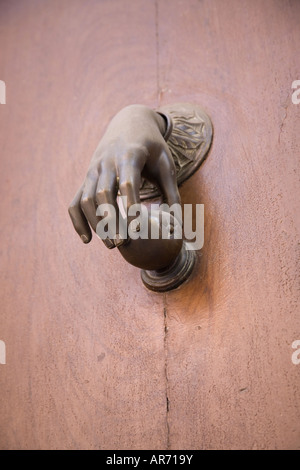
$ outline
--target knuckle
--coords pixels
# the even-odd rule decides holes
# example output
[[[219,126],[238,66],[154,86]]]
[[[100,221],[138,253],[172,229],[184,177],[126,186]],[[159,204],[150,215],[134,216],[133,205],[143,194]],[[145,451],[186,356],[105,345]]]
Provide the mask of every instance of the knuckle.
[[[132,181],[131,180],[127,180],[125,181],[124,181],[119,184],[119,188],[121,193],[125,193],[132,192],[134,189],[134,185]]]
[[[107,200],[109,196],[110,192],[109,189],[103,188],[99,188],[97,191],[96,196],[96,200],[101,202],[103,200]]]
[[[102,155],[100,160],[98,162],[98,173],[100,174],[106,171],[107,171],[107,167],[109,167],[110,158],[111,158],[108,152]]]
[[[140,143],[136,144],[132,144],[128,147],[127,151],[127,155],[130,157],[136,157],[134,156],[140,157],[138,156],[148,155],[149,152],[146,146]]]
[[[125,148],[124,148],[121,154],[120,155],[120,161],[123,165],[127,166],[132,164],[136,162],[145,161],[149,155],[149,151],[146,145],[140,144],[141,143],[135,144],[132,143]]]
[[[94,181],[98,178],[99,174],[98,176],[98,170],[95,168],[93,167],[89,169],[87,173],[86,178],[89,180]]]
[[[69,206],[68,208],[68,212],[71,217],[73,217],[77,211],[77,206],[76,204],[72,202]]]
[[[146,145],[140,145],[138,151],[139,155],[142,157],[148,158],[150,154],[150,153]]]
[[[88,195],[83,195],[80,201],[81,208],[84,208],[88,206],[92,203],[92,198]]]

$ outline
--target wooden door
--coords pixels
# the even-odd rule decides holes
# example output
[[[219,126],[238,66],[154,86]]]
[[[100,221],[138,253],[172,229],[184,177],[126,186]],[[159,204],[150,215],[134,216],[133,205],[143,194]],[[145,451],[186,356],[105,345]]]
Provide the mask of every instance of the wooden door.
[[[296,0],[125,0],[21,0],[8,0],[0,2],[0,79],[6,83],[6,105],[0,105],[1,177],[1,280],[0,339],[6,347],[6,364],[0,364],[0,447],[4,449],[300,449],[300,366],[292,358],[292,344],[300,338],[299,303],[299,105],[292,103],[292,83],[299,78],[300,3]],[[147,291],[141,283],[139,270],[127,264],[116,250],[109,251],[96,237],[87,247],[80,242],[69,221],[67,207],[84,176],[91,156],[110,118],[126,104],[141,103],[153,107],[185,100],[203,105],[214,123],[214,139],[210,154],[200,170],[181,188],[182,203],[205,204],[205,242],[191,280],[173,293],[158,294]]]

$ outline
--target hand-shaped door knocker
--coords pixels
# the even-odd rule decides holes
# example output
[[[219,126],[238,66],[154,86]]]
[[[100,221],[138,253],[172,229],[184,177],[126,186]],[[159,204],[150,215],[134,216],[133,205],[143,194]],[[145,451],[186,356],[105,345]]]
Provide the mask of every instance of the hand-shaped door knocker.
[[[205,158],[211,145],[213,131],[211,121],[207,115],[199,106],[186,103],[179,103],[154,110],[142,105],[131,105],[124,108],[112,119],[91,160],[85,180],[77,192],[69,208],[69,213],[76,231],[84,243],[90,243],[93,229],[102,240],[108,249],[117,247],[124,259],[133,265],[142,269],[141,275],[144,285],[154,291],[162,292],[176,288],[186,280],[192,271],[195,260],[195,253],[183,239],[181,206],[178,186],[195,172]],[[149,205],[149,199],[160,197],[160,203]]]

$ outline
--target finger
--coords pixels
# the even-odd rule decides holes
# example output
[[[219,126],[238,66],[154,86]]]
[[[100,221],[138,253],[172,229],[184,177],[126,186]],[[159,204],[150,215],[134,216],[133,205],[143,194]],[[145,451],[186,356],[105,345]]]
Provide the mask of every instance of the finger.
[[[124,242],[123,238],[119,236],[119,210],[116,199],[117,197],[117,176],[115,171],[110,168],[103,168],[100,174],[97,185],[96,192],[96,202],[98,206],[98,211],[99,213],[99,208],[103,207],[105,209],[100,213],[105,212],[106,214],[106,220],[112,224],[112,229],[114,233],[110,236],[113,237],[109,239],[115,246],[119,246]],[[100,219],[104,217],[100,217]]]
[[[127,209],[127,227],[135,232],[142,232],[147,229],[148,217],[147,210],[142,210],[146,208],[140,204],[140,193],[139,193],[141,182],[141,171],[139,166],[131,162],[131,165],[124,165],[119,170],[119,188],[122,199],[123,206]],[[135,220],[139,220],[138,225],[139,229],[133,228],[132,223]],[[133,236],[129,229],[128,238],[129,239]]]
[[[80,202],[81,208],[87,220],[94,231],[96,231],[96,227],[99,220],[96,215],[96,204],[95,197],[97,182],[99,175],[97,169],[89,172],[87,176],[83,187],[82,196]]]
[[[81,186],[77,192],[68,209],[69,214],[73,224],[74,228],[84,243],[89,243],[92,237],[91,230],[84,214],[81,208],[80,202],[82,196],[83,186]]]
[[[140,168],[133,163],[133,165],[127,165],[129,164],[124,165],[119,168],[119,188],[121,196],[126,197],[127,199],[127,209],[134,204],[140,204],[140,196],[139,192],[141,183],[141,172]]]
[[[178,188],[176,174],[176,168],[169,148],[163,149],[163,150],[159,160],[159,165],[156,177],[157,179],[157,183],[159,186],[163,196],[163,202],[167,203],[170,207],[176,203],[174,215],[178,220],[181,220],[181,216],[180,195]]]
[[[159,162],[159,166],[157,176],[157,182],[161,190],[163,195],[164,201],[170,205],[176,203],[180,204],[180,196],[177,183],[176,173],[176,169],[171,153],[169,149],[164,149],[160,157]]]

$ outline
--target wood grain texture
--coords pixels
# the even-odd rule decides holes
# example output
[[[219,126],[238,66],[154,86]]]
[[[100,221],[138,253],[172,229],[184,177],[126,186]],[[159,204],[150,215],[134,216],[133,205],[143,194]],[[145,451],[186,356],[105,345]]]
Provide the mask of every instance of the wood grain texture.
[[[191,449],[300,448],[300,367],[291,362],[293,340],[300,339],[299,302],[299,119],[300,107],[291,103],[291,82],[300,78],[296,47],[299,42],[300,3],[296,1],[262,0],[166,0],[150,1],[13,0],[0,2],[0,77],[7,85],[7,104],[0,106],[1,173],[0,226],[0,339],[6,341],[7,365],[0,365],[0,449]],[[130,103],[143,103],[153,107],[178,101],[198,102],[207,110],[214,124],[215,136],[210,155],[199,171],[181,189],[183,203],[205,203],[205,243],[191,281],[172,293],[162,295],[149,292],[141,284],[139,271],[126,263],[115,250],[109,251],[96,238],[87,247],[81,243],[68,220],[67,207],[85,173],[90,158],[107,123],[118,110]]]
[[[84,176],[90,159],[106,125],[116,111],[133,102],[146,102],[155,107],[157,103],[156,78],[155,11],[153,3],[145,2],[140,9],[137,2],[110,2],[54,1],[1,2],[1,78],[7,83],[7,104],[0,109],[1,149],[1,338],[6,342],[7,364],[1,368],[0,448],[85,449],[164,448],[167,441],[166,424],[163,301],[147,292],[141,283],[139,271],[126,263],[116,251],[109,251],[95,237],[89,246],[84,246],[74,231],[67,211],[68,205]]]
[[[299,304],[299,166],[300,144],[299,123],[300,109],[291,102],[291,84],[300,74],[295,52],[295,44],[299,43],[300,2],[221,2],[178,2],[173,3],[161,2],[159,8],[160,56],[160,83],[162,104],[179,100],[196,101],[205,107],[211,115],[215,130],[214,142],[210,155],[203,166],[181,189],[183,203],[205,203],[205,241],[193,280],[183,288],[166,296],[167,322],[167,365],[169,410],[168,417],[170,449],[241,449],[300,448],[300,369],[291,362],[291,343],[300,335]],[[168,23],[162,21],[168,13]]]

